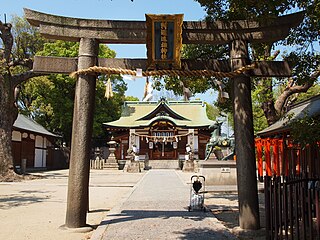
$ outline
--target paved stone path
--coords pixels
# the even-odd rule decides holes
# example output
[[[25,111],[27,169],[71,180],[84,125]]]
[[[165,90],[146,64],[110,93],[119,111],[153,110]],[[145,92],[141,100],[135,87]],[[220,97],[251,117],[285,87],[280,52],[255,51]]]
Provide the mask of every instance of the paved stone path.
[[[174,170],[150,170],[138,184],[128,199],[117,207],[113,209],[101,223],[97,230],[93,234],[91,239],[95,240],[118,239],[236,239],[210,212],[194,211],[188,212],[189,201],[190,197],[190,187],[184,183]]]

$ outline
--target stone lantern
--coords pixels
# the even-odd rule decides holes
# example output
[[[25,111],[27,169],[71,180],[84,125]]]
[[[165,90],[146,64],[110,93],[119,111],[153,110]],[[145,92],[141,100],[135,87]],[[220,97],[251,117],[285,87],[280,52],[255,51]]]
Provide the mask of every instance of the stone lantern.
[[[112,136],[110,141],[106,143],[109,145],[109,151],[110,153],[104,164],[104,169],[108,169],[117,170],[119,169],[119,166],[116,158],[114,152],[115,154],[116,146],[117,142],[115,140],[114,142],[114,137]]]

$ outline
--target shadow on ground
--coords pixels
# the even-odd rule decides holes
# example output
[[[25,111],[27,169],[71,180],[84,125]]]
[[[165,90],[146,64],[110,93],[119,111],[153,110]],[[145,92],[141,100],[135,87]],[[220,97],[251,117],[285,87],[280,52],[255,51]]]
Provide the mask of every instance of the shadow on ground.
[[[88,210],[88,213],[93,213],[106,212],[110,211],[110,209],[94,209],[92,210]]]
[[[239,219],[238,198],[237,193],[215,193],[206,195],[206,200],[207,206],[218,220],[230,230],[234,234],[240,239],[265,239],[265,211],[264,194],[259,192],[258,196],[259,200],[259,205],[260,223],[261,229],[256,231],[246,231],[239,228]]]
[[[221,231],[213,230],[210,228],[200,228],[194,229],[196,228],[189,228],[191,229],[187,229],[181,232],[174,232],[174,233],[183,235],[184,236],[178,238],[181,239],[185,240],[204,239],[219,239],[221,240],[223,236],[223,239],[230,239],[225,236],[224,237],[225,231]]]
[[[194,221],[201,221],[205,218],[215,217],[213,215],[209,213],[197,212],[179,211],[159,211],[151,210],[153,211],[141,210],[125,210],[118,214],[111,214],[107,216],[112,217],[113,217],[113,219],[101,221],[101,225],[115,224],[116,223],[143,219],[152,218],[157,218],[168,219],[174,217],[180,217],[186,219],[190,219]]]
[[[4,210],[11,209],[9,208],[24,206],[32,204],[46,201],[51,198],[50,194],[53,192],[49,191],[39,191],[25,190],[15,194],[5,195],[1,195],[0,202],[0,208]],[[45,195],[43,196],[37,196],[39,195]]]

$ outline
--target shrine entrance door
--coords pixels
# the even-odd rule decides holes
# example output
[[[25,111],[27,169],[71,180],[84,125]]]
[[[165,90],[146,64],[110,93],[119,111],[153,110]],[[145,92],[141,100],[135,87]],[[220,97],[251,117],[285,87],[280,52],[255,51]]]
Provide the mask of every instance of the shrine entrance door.
[[[171,122],[165,121],[161,121],[154,123],[150,129],[150,136],[154,136],[153,140],[149,142],[149,153],[150,159],[156,160],[167,159],[165,160],[173,159],[177,159],[177,142],[173,139],[176,139],[174,137],[176,133],[175,127]]]

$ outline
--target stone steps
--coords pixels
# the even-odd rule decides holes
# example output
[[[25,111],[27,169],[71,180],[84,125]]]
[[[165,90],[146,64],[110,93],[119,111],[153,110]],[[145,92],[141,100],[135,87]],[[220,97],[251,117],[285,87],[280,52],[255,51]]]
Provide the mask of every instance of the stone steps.
[[[149,169],[181,169],[179,162],[180,161],[175,159],[173,160],[148,160],[148,164]]]

